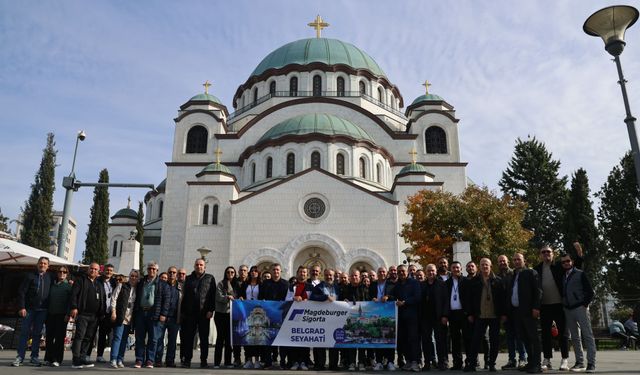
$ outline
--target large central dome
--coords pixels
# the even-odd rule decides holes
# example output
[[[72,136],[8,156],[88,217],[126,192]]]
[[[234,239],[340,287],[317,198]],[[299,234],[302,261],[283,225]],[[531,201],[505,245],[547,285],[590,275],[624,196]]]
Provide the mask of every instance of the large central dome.
[[[286,44],[275,50],[265,57],[255,69],[250,76],[257,76],[272,68],[277,69],[293,64],[305,65],[312,63],[323,63],[329,65],[334,65],[343,64],[351,67],[355,69],[365,69],[377,76],[385,76],[385,74],[375,61],[365,52],[351,44],[336,39],[322,38],[309,38],[299,40]]]

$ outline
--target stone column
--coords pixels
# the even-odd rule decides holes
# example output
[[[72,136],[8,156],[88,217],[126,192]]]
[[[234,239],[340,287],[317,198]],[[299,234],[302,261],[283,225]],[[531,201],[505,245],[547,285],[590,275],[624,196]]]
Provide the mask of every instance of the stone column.
[[[139,241],[133,240],[125,240],[122,244],[122,249],[119,266],[118,265],[117,272],[121,274],[128,275],[132,269],[140,269],[139,259],[140,245]]]
[[[453,260],[460,262],[462,266],[462,270],[464,271],[466,264],[472,260],[470,250],[470,242],[466,241],[458,241],[453,243]]]

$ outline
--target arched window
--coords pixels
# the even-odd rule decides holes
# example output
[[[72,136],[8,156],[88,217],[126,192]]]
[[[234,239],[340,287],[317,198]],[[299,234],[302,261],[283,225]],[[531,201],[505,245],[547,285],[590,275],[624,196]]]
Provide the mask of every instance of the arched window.
[[[266,178],[270,178],[272,177],[273,165],[273,159],[270,157],[268,157],[266,163]]]
[[[287,175],[290,175],[295,173],[295,156],[293,153],[289,153],[288,155],[287,153],[286,167],[286,171]]]
[[[119,255],[122,256],[123,241],[119,241]]]
[[[364,178],[366,178],[366,161],[364,157],[361,157],[359,160],[359,177]]]
[[[256,180],[256,165],[257,164],[253,163],[251,165],[251,181],[253,184]]]
[[[359,91],[360,95],[365,95],[366,93],[366,87],[364,81],[359,81]]]
[[[118,252],[118,241],[116,241],[118,240],[114,241],[112,251],[112,256],[117,256]]]
[[[321,96],[322,94],[322,79],[320,75],[315,75],[313,78],[313,96]]]
[[[336,173],[339,175],[344,175],[345,173],[345,159],[343,154],[339,153],[336,157]]]
[[[337,80],[337,96],[341,97],[345,96],[345,81],[343,77],[338,77]]]
[[[276,82],[274,81],[273,80],[270,84],[269,89],[269,93],[273,96],[275,95],[276,91]]]
[[[160,201],[159,205],[159,209],[158,218],[162,218],[163,212],[163,201]]]
[[[203,208],[202,223],[204,225],[208,225],[209,211],[209,205],[207,204],[205,204]]]
[[[376,165],[376,182],[381,183],[381,178],[382,180],[381,174],[382,168],[380,163],[379,163],[377,164]]]
[[[258,100],[258,88],[256,88],[258,87],[254,88],[253,93],[253,102],[252,100],[253,105],[256,105]]]
[[[193,127],[188,131],[187,136],[186,149],[186,153],[206,153],[207,149],[207,144],[208,132],[206,128],[198,125]]]
[[[321,168],[321,159],[320,154],[318,151],[314,151],[311,155],[311,167],[314,168]]]
[[[147,207],[147,218],[151,218],[153,216],[151,216],[153,211],[152,210],[152,202],[149,202],[148,206]]]
[[[217,225],[218,223],[218,209],[219,207],[216,203],[214,206],[213,204],[212,215],[212,219],[211,221],[212,225]]]
[[[382,103],[384,103],[384,91],[380,86],[378,89],[378,100]]]
[[[445,130],[438,126],[430,126],[425,132],[425,146],[427,154],[447,154],[447,142]]]
[[[289,89],[290,93],[289,91],[290,96],[297,96],[298,90],[298,78],[296,77],[292,77],[290,80]]]

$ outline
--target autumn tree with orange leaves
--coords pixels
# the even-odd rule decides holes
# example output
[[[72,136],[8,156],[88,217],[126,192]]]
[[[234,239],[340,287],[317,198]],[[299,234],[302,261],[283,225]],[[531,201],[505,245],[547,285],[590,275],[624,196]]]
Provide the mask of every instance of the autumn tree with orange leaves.
[[[407,213],[412,218],[409,223],[404,224],[400,234],[412,247],[414,256],[418,257],[418,262],[423,265],[434,262],[439,256],[446,256],[451,260],[452,246],[459,234],[463,240],[470,242],[472,259],[487,257],[494,260],[500,254],[505,254],[510,257],[514,252],[524,252],[528,259],[535,255],[528,242],[533,234],[523,228],[521,224],[525,214],[526,204],[514,199],[507,195],[500,197],[486,187],[469,186],[460,196],[448,192],[423,190],[408,198]]]

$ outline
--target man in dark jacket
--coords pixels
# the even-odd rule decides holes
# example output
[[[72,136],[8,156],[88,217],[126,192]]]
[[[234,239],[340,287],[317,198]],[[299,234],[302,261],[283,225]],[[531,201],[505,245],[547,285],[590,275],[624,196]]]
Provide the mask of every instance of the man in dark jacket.
[[[581,270],[574,267],[572,257],[568,253],[561,256],[562,266],[565,272],[563,283],[563,302],[564,310],[567,320],[567,326],[571,334],[572,341],[576,359],[576,363],[571,369],[571,371],[580,371],[584,370],[584,357],[582,347],[582,341],[585,342],[587,350],[587,372],[595,372],[596,348],[588,307],[594,296],[594,291],[585,273]]]
[[[378,268],[376,275],[376,280],[371,282],[369,294],[372,300],[373,301],[383,303],[394,300],[390,296],[392,291],[395,286],[395,281],[392,281],[387,278],[387,269],[383,266]],[[387,370],[391,371],[395,371],[396,369],[394,362],[395,353],[395,349],[376,349],[375,351],[376,363],[373,369],[375,371],[379,371],[384,369],[384,364],[386,361]]]
[[[163,281],[158,278],[158,265],[153,260],[147,264],[147,276],[136,285],[136,298],[134,307],[135,313],[135,352],[136,358],[135,367],[140,369],[143,365],[147,368],[153,368],[157,346],[157,339],[164,328],[168,314],[169,306],[169,296],[168,285]]]
[[[98,281],[104,289],[105,293],[105,299],[106,313],[98,322],[94,333],[94,337],[97,337],[97,355],[96,362],[102,363],[106,362],[103,356],[105,348],[109,342],[109,338],[112,328],[112,323],[110,318],[111,314],[111,296],[117,284],[117,281],[114,276],[114,266],[110,264],[106,264],[103,268],[103,274],[98,277]],[[87,354],[90,358],[93,347],[94,341],[92,338]]]
[[[162,359],[164,352],[164,341],[165,335],[168,331],[167,340],[167,349],[165,363],[165,367],[175,367],[175,356],[177,344],[177,337],[180,326],[178,319],[180,301],[182,292],[182,285],[177,280],[177,275],[178,271],[175,266],[171,266],[167,271],[167,291],[168,309],[165,324],[160,330],[157,340],[157,347],[155,357],[155,365],[159,367],[162,365]]]
[[[471,281],[470,306],[468,310],[468,320],[473,323],[473,335],[468,364],[464,371],[476,371],[477,356],[482,340],[485,335],[487,328],[489,329],[489,346],[490,348],[488,362],[489,371],[494,372],[496,371],[495,363],[499,349],[499,332],[501,320],[506,320],[504,304],[505,300],[504,285],[501,279],[494,274],[491,269],[491,261],[487,258],[480,259],[480,273]]]
[[[183,296],[181,310],[181,326],[184,333],[184,341],[180,343],[184,348],[182,362],[182,367],[187,368],[191,366],[191,362],[193,355],[193,345],[196,331],[199,333],[201,368],[208,368],[207,362],[209,346],[208,339],[210,328],[210,323],[215,307],[215,298],[216,284],[215,279],[212,275],[205,273],[206,267],[206,262],[202,259],[197,259],[194,264],[194,271],[186,278],[183,290]]]
[[[452,370],[463,370],[462,346],[463,342],[463,337],[470,335],[467,328],[469,327],[465,310],[465,302],[462,297],[462,291],[464,279],[462,276],[462,266],[460,262],[455,261],[451,263],[451,274],[445,283],[447,293],[446,298],[449,305],[448,324],[449,322],[449,333],[451,340],[451,348],[453,364]],[[465,348],[467,355],[470,350],[469,346]]]
[[[22,327],[18,343],[17,356],[12,365],[16,367],[21,365],[25,356],[28,339],[32,337],[32,342],[37,344],[31,346],[31,364],[40,366],[39,353],[39,344],[41,336],[41,331],[47,315],[47,311],[49,294],[49,290],[52,283],[52,275],[47,272],[49,265],[49,259],[45,257],[40,257],[37,263],[37,271],[28,273],[20,286],[18,293],[18,316],[24,319],[22,323]]]
[[[350,302],[364,301],[368,301],[370,300],[368,287],[361,282],[361,276],[359,270],[351,270],[350,284],[345,288],[343,294],[339,296],[342,300]],[[356,363],[356,351],[357,353],[357,360],[360,371],[364,371],[366,367],[366,353],[364,349],[346,349],[345,351],[347,358],[347,362],[349,366],[349,371],[354,371]]]
[[[95,365],[86,359],[86,355],[96,327],[98,320],[104,316],[106,307],[105,302],[106,298],[102,284],[97,281],[100,267],[97,263],[90,263],[86,276],[82,275],[75,280],[72,290],[70,312],[70,317],[75,320],[75,333],[72,346],[72,367],[77,369],[90,368]]]
[[[313,301],[328,302],[332,302],[340,299],[337,286],[335,282],[335,271],[332,269],[324,269],[324,280],[317,284],[312,290],[309,300]],[[326,353],[324,348],[314,348],[314,359],[317,370],[324,370],[324,364],[326,360]],[[332,348],[327,351],[329,351],[329,370],[334,371],[338,371],[338,361],[339,349]]]
[[[435,358],[437,353],[437,362],[439,370],[446,370],[448,367],[448,360],[446,334],[446,327],[448,320],[449,308],[446,297],[446,288],[444,282],[437,276],[435,264],[428,264],[425,268],[425,274],[426,278],[421,287],[420,320],[422,348],[425,362],[423,370],[429,371],[431,367],[430,359]],[[433,353],[434,345],[431,337],[435,338],[436,353]]]
[[[403,369],[418,372],[421,370],[418,364],[418,344],[419,337],[418,333],[419,307],[421,294],[420,285],[417,280],[408,277],[408,271],[406,265],[400,265],[397,267],[398,281],[392,291],[392,295],[395,300],[398,307],[398,341],[397,346],[399,355],[405,355],[406,363]]]
[[[522,342],[518,337],[514,324],[512,319],[507,318],[507,319],[503,324],[505,330],[506,336],[508,355],[508,363],[501,367],[504,370],[511,370],[526,366],[526,351]],[[514,274],[512,269],[509,266],[509,258],[503,254],[498,256],[498,271],[497,275],[502,279],[504,285],[505,291],[510,289]],[[516,350],[518,353],[519,357],[516,362]]]
[[[288,288],[288,282],[281,277],[282,268],[279,263],[276,263],[271,266],[271,279],[265,280],[262,285],[259,298],[269,301],[284,301],[286,297]],[[274,346],[269,347],[271,348],[267,348],[268,353],[265,357],[265,369],[272,367],[274,362],[278,365],[278,355],[280,352],[280,361],[279,365],[281,369],[286,367],[286,360],[285,362],[286,353],[280,350],[280,347]]]
[[[535,270],[526,268],[524,257],[521,253],[517,253],[512,257],[514,268],[514,276],[510,287],[507,291],[507,299],[510,303],[509,319],[513,319],[519,336],[523,341],[529,356],[527,366],[523,369],[530,373],[542,373],[541,360],[541,347],[538,335],[538,320],[540,316],[541,296],[541,291],[537,273]]]

